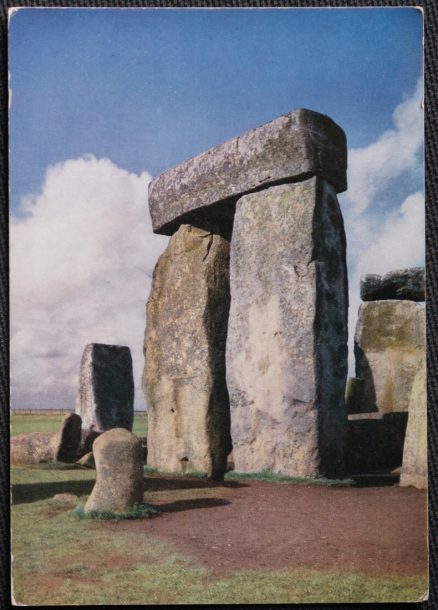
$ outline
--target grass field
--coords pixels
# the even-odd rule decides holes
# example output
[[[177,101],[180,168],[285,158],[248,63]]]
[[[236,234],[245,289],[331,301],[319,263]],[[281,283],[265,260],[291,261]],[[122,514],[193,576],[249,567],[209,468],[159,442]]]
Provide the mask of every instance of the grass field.
[[[41,414],[33,413],[27,413],[11,412],[11,435],[32,432],[55,432],[58,430],[63,418],[65,415],[58,412],[52,414],[45,411]],[[133,431],[137,436],[144,437],[147,433],[147,416],[145,412],[135,412],[134,419]]]
[[[92,490],[96,471],[54,464],[12,468],[11,476],[13,488],[12,524],[13,586],[15,601],[25,605],[166,604],[278,603],[347,602],[352,603],[418,600],[427,587],[425,579],[413,577],[372,577],[352,571],[319,571],[314,569],[240,570],[230,574],[214,574],[191,556],[177,552],[173,545],[157,537],[144,521],[116,522],[80,520],[74,516],[73,510],[78,503],[83,503]],[[13,432],[56,430],[62,416],[17,415],[12,417]],[[215,490],[187,488],[145,493],[145,501],[153,504],[165,495],[174,502],[185,502],[197,496],[214,495]],[[146,417],[141,414],[136,416],[135,426],[136,434],[145,435]],[[79,501],[54,501],[53,495],[62,492],[77,494]],[[196,520],[196,510],[192,510],[192,518]],[[280,483],[272,482],[272,490]]]

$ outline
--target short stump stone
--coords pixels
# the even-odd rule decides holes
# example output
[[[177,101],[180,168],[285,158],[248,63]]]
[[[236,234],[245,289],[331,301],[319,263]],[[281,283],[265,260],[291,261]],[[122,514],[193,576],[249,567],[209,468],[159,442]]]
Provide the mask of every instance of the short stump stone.
[[[142,503],[143,497],[143,471],[142,448],[141,440],[124,428],[115,428],[100,435],[93,444],[93,452],[97,470],[95,486],[84,507],[84,512],[106,512],[121,513],[130,509],[136,504]]]

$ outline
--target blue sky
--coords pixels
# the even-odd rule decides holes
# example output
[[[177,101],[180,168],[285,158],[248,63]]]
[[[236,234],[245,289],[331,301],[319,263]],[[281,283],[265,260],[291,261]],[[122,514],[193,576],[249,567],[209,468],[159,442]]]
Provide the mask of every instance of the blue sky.
[[[12,358],[16,365],[15,401],[23,406],[31,400],[54,407],[63,395],[71,402],[84,339],[131,343],[144,321],[144,306],[153,265],[167,240],[152,236],[147,211],[147,181],[155,175],[215,145],[301,106],[327,114],[346,131],[349,148],[349,191],[340,197],[347,230],[352,309],[357,308],[358,273],[382,270],[382,252],[392,249],[385,264],[400,266],[422,263],[424,202],[423,189],[421,86],[422,62],[422,15],[417,9],[393,9],[142,9],[21,9],[12,16],[9,27],[10,113],[11,288],[12,308]],[[128,286],[128,274],[108,252],[117,243],[127,268],[136,268],[138,273]],[[114,314],[116,308],[136,308],[137,327]],[[47,380],[37,391],[28,372],[30,363],[38,362],[38,374]],[[398,235],[410,237],[417,242],[416,249],[394,242]],[[91,314],[103,300],[108,304],[108,316]],[[137,356],[137,379],[142,367],[140,343],[132,348]],[[122,286],[130,301],[111,301]],[[131,261],[124,253],[130,247],[134,251]],[[67,354],[55,356],[60,345]],[[110,280],[111,293],[103,288]],[[66,339],[75,345],[69,352]]]

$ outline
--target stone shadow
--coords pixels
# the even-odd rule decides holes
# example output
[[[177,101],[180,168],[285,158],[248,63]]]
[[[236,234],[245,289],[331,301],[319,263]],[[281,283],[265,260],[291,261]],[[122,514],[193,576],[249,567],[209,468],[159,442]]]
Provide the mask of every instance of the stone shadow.
[[[144,476],[144,488],[146,492],[151,491],[165,491],[191,489],[214,488],[236,488],[247,487],[247,484],[236,481],[230,481],[226,480],[222,481],[215,481],[210,479],[194,478],[173,478]]]
[[[17,484],[12,485],[12,504],[14,505],[39,501],[44,499],[51,498],[56,494],[61,493],[71,493],[79,496],[91,494],[95,481],[91,480],[83,481],[71,480],[69,481],[43,482],[39,483]]]
[[[353,411],[356,413],[361,412],[371,413],[372,412],[378,412],[378,407],[376,403],[376,394],[373,373],[369,363],[369,361],[363,349],[355,341],[354,344],[355,372],[356,378],[364,379],[364,386],[362,390],[363,394],[360,401],[362,409]]]
[[[210,508],[220,506],[224,506],[230,504],[228,500],[217,498],[199,498],[197,499],[192,499],[180,500],[164,504],[156,505],[158,504],[152,504],[158,511],[167,513],[178,512],[188,510]]]

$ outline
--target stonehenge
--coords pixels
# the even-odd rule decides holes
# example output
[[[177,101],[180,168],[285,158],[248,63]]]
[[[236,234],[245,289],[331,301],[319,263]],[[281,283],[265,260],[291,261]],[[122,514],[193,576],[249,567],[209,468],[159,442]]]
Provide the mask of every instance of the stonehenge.
[[[85,348],[82,357],[79,376],[79,387],[77,396],[75,412],[82,418],[82,425],[85,430],[93,430],[102,432],[119,426],[131,431],[133,422],[134,386],[131,354],[129,348],[124,346],[89,343]]]
[[[304,109],[289,113],[206,152],[155,178],[149,185],[149,206],[154,232],[172,236],[167,249],[156,265],[148,304],[144,347],[145,361],[143,385],[148,408],[148,463],[163,471],[179,473],[200,470],[213,477],[222,477],[232,442],[236,470],[255,472],[266,469],[291,476],[340,476],[343,472],[346,420],[344,393],[347,370],[347,278],[343,221],[336,195],[346,189],[347,141],[343,130],[326,116]]]

